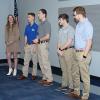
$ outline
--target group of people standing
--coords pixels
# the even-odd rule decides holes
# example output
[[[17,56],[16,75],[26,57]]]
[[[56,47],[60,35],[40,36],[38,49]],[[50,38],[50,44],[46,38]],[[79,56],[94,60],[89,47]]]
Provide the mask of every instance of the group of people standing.
[[[90,86],[89,65],[91,58],[91,52],[93,33],[93,29],[92,25],[86,16],[86,12],[84,8],[80,6],[73,8],[73,16],[75,20],[76,23],[77,21],[76,28],[75,30],[69,23],[69,17],[68,15],[64,13],[59,15],[58,20],[59,27],[60,27],[58,36],[59,36],[58,40],[57,49],[57,53],[59,58],[59,62],[61,67],[62,73],[62,79],[61,86],[56,90],[60,91],[67,90],[67,92],[69,92],[72,97],[81,99],[82,100],[88,100],[89,96]],[[24,58],[24,65],[22,69],[22,73],[23,74],[18,77],[19,80],[23,80],[27,78],[28,76],[28,72],[29,64],[30,60],[33,60],[32,80],[35,80],[37,75],[37,62],[39,62],[43,77],[41,78],[43,79],[38,82],[44,86],[51,86],[53,83],[53,79],[51,67],[48,56],[48,44],[50,39],[51,31],[51,26],[47,19],[47,11],[44,9],[40,9],[38,12],[38,16],[40,23],[38,26],[35,22],[35,14],[31,12],[32,13],[28,13],[27,17],[28,23],[26,26],[24,35],[25,39],[24,50],[25,51]],[[17,54],[19,49],[18,45],[19,39],[19,32],[18,25],[19,24],[14,21],[14,17],[12,15],[8,15],[8,20],[6,26],[6,32],[5,39],[6,47],[6,51],[9,67],[9,71],[7,75],[11,75],[12,71],[13,72],[13,76],[16,76],[17,72]],[[82,96],[80,96],[80,76],[83,83],[83,89]],[[14,67],[12,66],[11,61],[11,56],[12,52],[14,56]]]

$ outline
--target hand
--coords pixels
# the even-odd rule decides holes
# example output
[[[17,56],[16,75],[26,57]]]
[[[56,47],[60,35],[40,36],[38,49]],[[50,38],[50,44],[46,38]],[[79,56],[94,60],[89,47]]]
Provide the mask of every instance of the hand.
[[[60,56],[63,56],[63,51],[62,51],[58,49],[57,52]]]
[[[8,43],[7,41],[7,45],[9,45],[13,43],[13,41],[9,41]]]
[[[38,39],[34,39],[33,42],[34,43],[38,43]]]
[[[82,56],[80,60],[83,61],[87,60],[86,59],[86,57]]]

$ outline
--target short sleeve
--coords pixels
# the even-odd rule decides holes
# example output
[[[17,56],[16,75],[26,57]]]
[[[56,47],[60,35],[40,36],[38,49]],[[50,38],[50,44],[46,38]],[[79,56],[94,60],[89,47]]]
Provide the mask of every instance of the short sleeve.
[[[45,34],[49,34],[47,33],[51,34],[51,25],[48,21],[45,25],[45,31],[44,29],[45,33]]]

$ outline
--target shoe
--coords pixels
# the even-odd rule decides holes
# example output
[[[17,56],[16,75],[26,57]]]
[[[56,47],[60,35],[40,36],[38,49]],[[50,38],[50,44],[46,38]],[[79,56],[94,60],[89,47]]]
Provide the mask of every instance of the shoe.
[[[87,99],[83,97],[82,96],[80,100],[89,100]]]
[[[67,94],[69,94],[75,90],[70,88],[68,89],[67,90],[62,92],[62,93]]]
[[[53,82],[51,82],[45,81],[43,84],[43,86],[49,86],[53,85]]]
[[[36,78],[36,76],[32,76],[32,80],[35,80]]]
[[[46,80],[41,80],[37,83],[44,84],[45,81],[48,81]]]
[[[70,93],[74,92],[74,89],[69,88],[68,91]]]
[[[11,74],[13,70],[12,68],[9,68],[9,72],[5,75],[11,75]]]
[[[82,98],[79,100],[89,100],[87,99],[82,99]]]
[[[13,76],[16,76],[17,72],[17,69],[14,69],[13,74]]]
[[[72,91],[69,95],[69,96],[74,98],[79,99],[81,98],[80,95],[77,94],[73,92]]]
[[[57,87],[56,91],[67,91],[68,89],[68,87],[62,87],[62,86],[58,88]]]
[[[18,80],[25,80],[26,78],[26,77],[22,75],[18,77]]]

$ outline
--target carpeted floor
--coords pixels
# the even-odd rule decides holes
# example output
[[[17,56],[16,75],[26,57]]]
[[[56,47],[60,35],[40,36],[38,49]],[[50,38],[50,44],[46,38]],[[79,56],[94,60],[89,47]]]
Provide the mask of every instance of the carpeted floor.
[[[30,77],[26,80],[17,80],[18,75],[17,77],[10,76],[6,76],[6,74],[8,71],[8,67],[6,66],[0,66],[0,100],[77,100],[70,97],[69,96],[64,94],[60,92],[57,92],[55,89],[59,87],[59,84],[55,82],[54,83],[52,86],[46,87],[39,84],[38,82],[40,78],[41,77],[36,78],[38,79],[34,81],[32,80],[31,79],[31,75],[28,76]],[[100,100],[100,96],[94,94],[90,94],[90,96],[89,100]],[[18,71],[18,74],[20,74],[20,71]]]

